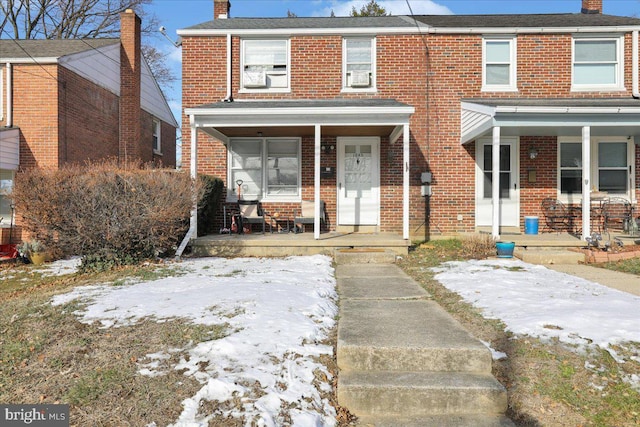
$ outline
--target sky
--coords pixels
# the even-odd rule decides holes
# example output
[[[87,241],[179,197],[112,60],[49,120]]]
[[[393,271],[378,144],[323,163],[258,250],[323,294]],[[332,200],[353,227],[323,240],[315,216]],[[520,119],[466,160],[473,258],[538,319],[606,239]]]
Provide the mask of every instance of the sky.
[[[197,394],[183,401],[181,413],[172,427],[193,427],[207,425],[211,414],[198,412],[205,401],[243,401],[243,408],[221,404],[222,416],[246,417],[265,427],[281,425],[282,411],[287,411],[296,426],[336,426],[336,411],[319,391],[331,391],[332,375],[316,356],[333,355],[333,348],[325,342],[335,327],[338,314],[336,284],[331,257],[317,255],[282,258],[200,258],[167,263],[163,267],[177,272],[172,276],[145,282],[131,280],[117,286],[101,283],[77,287],[52,299],[51,303],[64,311],[66,303],[79,299],[85,302],[75,314],[80,322],[103,328],[125,327],[145,320],[161,322],[174,318],[202,325],[229,324],[228,335],[220,339],[192,343],[184,348],[159,349],[139,358],[138,373],[145,376],[162,375],[170,370],[184,370],[184,375],[193,377],[202,385]],[[517,337],[529,336],[547,340],[558,340],[580,354],[586,354],[585,350],[598,348],[608,351],[621,366],[630,359],[640,362],[639,348],[629,342],[640,342],[640,324],[637,319],[640,297],[547,268],[513,259],[447,262],[435,269],[435,279],[482,311],[484,318],[498,319]],[[49,263],[35,270],[46,275],[67,275],[76,271],[80,259]],[[595,375],[591,386],[595,392],[606,393],[607,377]],[[621,374],[622,379],[640,392],[640,376]],[[603,368],[588,358],[585,367],[595,374]],[[490,343],[485,343],[497,360],[508,356],[492,349]],[[148,427],[155,427],[154,419],[149,419]]]
[[[581,0],[493,0],[489,1],[479,0],[379,0],[378,4],[384,7],[389,12],[396,15],[409,14],[408,3],[414,14],[493,14],[542,13],[579,13],[581,8]],[[338,16],[348,16],[353,6],[358,10],[369,0],[231,0],[231,8],[230,17],[286,17],[288,10],[300,17],[329,16],[332,10]],[[189,27],[213,19],[213,0],[153,0],[149,10],[157,16],[160,24],[166,28],[167,35],[174,41],[178,39],[177,30]],[[627,16],[640,16],[640,0],[603,0],[604,14]],[[180,79],[181,56],[180,49],[176,48],[159,34],[153,42],[162,52],[167,53],[167,63]],[[173,112],[179,123],[181,119],[181,83],[178,79],[171,89],[165,92]]]

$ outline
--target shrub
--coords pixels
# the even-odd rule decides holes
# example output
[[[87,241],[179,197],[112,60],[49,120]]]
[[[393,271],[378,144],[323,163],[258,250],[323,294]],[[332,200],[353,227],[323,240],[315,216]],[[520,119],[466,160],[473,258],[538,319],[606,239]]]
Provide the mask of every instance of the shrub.
[[[479,235],[466,236],[462,241],[462,249],[465,256],[472,258],[481,259],[496,255],[495,241],[491,235],[485,234],[481,234]]]
[[[23,220],[23,227],[48,247],[58,249],[59,253],[81,255],[85,269],[103,269],[115,266],[134,263],[163,254],[169,253],[186,232],[192,204],[192,183],[188,174],[172,170],[161,170],[148,168],[136,169],[122,169],[110,162],[80,166],[69,166],[56,170],[34,169],[17,174],[14,193],[17,209]]]
[[[219,210],[219,204],[223,191],[224,184],[222,180],[208,175],[200,175],[200,183],[202,187],[200,200],[198,208],[198,235],[202,236],[203,235],[210,234],[215,231],[215,219],[216,215]]]

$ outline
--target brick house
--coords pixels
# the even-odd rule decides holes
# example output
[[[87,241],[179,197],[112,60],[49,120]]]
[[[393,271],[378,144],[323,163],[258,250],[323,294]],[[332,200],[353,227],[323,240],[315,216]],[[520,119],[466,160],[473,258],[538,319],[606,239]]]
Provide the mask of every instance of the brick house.
[[[185,159],[191,159],[191,173],[209,173],[223,178],[227,184],[227,204],[236,202],[238,187],[245,199],[260,199],[267,210],[290,218],[303,200],[326,201],[330,230],[400,233],[404,239],[490,230],[495,238],[507,231],[523,231],[525,216],[542,215],[541,199],[551,197],[586,208],[582,217],[582,236],[590,235],[590,191],[605,191],[636,202],[640,155],[634,142],[640,133],[640,94],[638,79],[638,38],[640,19],[602,15],[602,0],[583,0],[576,14],[409,16],[318,18],[230,18],[228,0],[214,0],[214,20],[180,30],[183,49],[183,118]],[[319,238],[318,219],[314,231]]]
[[[0,40],[0,189],[1,243],[8,242],[11,212],[8,191],[18,170],[35,167],[56,168],[65,164],[110,158],[128,161],[158,162],[167,167],[176,167],[176,129],[178,125],[161,91],[140,51],[140,20],[131,10],[121,14],[121,37],[108,39],[28,40]]]

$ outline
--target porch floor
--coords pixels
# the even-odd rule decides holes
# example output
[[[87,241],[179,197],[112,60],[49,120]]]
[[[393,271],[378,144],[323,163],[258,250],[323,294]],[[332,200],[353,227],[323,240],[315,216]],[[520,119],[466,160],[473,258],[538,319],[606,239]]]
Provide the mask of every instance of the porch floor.
[[[193,256],[222,256],[226,257],[239,256],[250,256],[273,257],[303,255],[323,254],[333,256],[336,250],[343,249],[370,251],[390,251],[398,255],[407,255],[410,241],[402,239],[400,235],[389,233],[347,233],[329,232],[320,234],[320,238],[316,240],[312,232],[300,233],[253,233],[240,235],[236,234],[217,234],[200,237],[191,242]]]

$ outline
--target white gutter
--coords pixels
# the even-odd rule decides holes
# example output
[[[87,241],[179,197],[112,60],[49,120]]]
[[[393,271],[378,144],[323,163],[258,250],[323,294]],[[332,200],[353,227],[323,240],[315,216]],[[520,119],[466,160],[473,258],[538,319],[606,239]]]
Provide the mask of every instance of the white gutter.
[[[227,35],[227,91],[225,100],[231,101],[232,97],[232,37],[229,32]]]
[[[7,62],[6,65],[6,118],[5,127],[12,127],[13,125],[12,120],[13,122],[12,112],[13,114],[12,97],[12,66],[11,62]],[[2,99],[0,99],[0,102],[2,102]]]
[[[415,108],[410,106],[392,107],[383,107],[385,106],[373,107],[362,106],[344,107],[337,106],[325,107],[305,107],[295,106],[293,107],[261,108],[246,107],[248,108],[232,108],[228,109],[220,108],[191,108],[185,109],[185,114],[190,115],[198,115],[203,116],[210,115],[235,117],[240,114],[245,115],[268,116],[299,113],[297,114],[313,115],[338,114],[342,116],[347,115],[358,115],[364,113],[368,115],[379,114],[414,114]]]
[[[194,186],[193,205],[190,216],[190,226],[186,234],[176,252],[175,256],[176,260],[180,258],[190,240],[197,237],[197,215],[198,211],[197,206],[197,192],[195,191],[196,181],[198,177],[197,172],[197,128],[195,124],[195,119],[192,114],[190,117],[191,138],[190,142],[191,146],[190,167],[190,176]]]
[[[579,27],[532,27],[528,28],[514,27],[478,27],[446,28],[430,27],[423,24],[419,29],[415,27],[390,27],[350,28],[346,27],[338,28],[297,28],[263,29],[241,28],[231,29],[186,29],[178,30],[177,34],[181,36],[222,36],[230,34],[237,36],[261,36],[265,35],[278,36],[303,35],[374,35],[397,34],[422,34],[426,33],[435,34],[519,34],[591,33],[626,33],[639,30],[640,26],[633,25],[625,26]]]
[[[634,98],[640,98],[639,75],[639,68],[638,64],[639,56],[639,40],[638,42],[639,33],[637,29],[632,32],[632,94]]]

